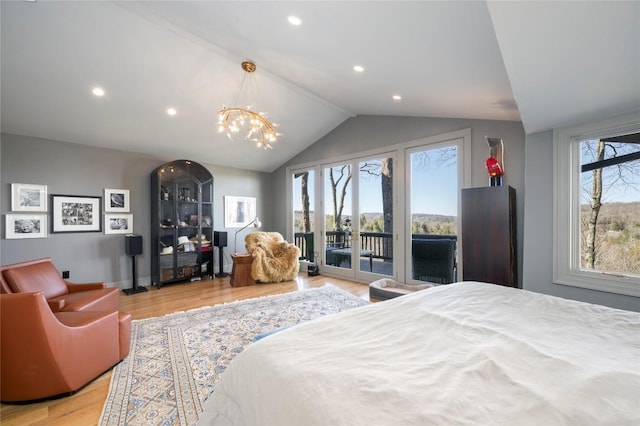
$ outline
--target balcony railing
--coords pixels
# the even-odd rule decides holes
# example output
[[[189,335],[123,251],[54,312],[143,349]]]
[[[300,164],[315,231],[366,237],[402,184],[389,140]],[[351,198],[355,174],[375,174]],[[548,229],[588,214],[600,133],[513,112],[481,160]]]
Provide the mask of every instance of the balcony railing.
[[[393,237],[391,233],[381,232],[360,232],[360,248],[363,250],[369,250],[373,252],[373,258],[387,260],[391,260],[393,251]],[[301,259],[315,261],[314,256],[314,236],[312,232],[306,233],[298,232],[294,234],[294,244],[301,249]],[[325,237],[325,243],[327,248],[348,248],[352,246],[351,241],[351,233],[344,231],[327,231]],[[449,239],[458,240],[455,235],[415,234],[412,234],[412,240],[425,239]]]
[[[457,281],[456,245],[458,236],[452,235],[418,234],[412,234],[411,249],[411,276],[414,280],[444,284]],[[372,251],[372,256],[368,259],[369,271],[385,275],[392,275],[392,269],[388,260],[392,260],[393,246],[393,238],[391,233],[379,232],[360,232],[360,250]],[[325,236],[326,256],[327,263],[339,267],[341,262],[331,255],[333,250],[351,247],[351,233],[344,231],[328,231]],[[301,250],[301,258],[315,262],[314,254],[318,249],[314,250],[314,233],[294,233],[295,243]],[[372,260],[377,258],[377,262]]]

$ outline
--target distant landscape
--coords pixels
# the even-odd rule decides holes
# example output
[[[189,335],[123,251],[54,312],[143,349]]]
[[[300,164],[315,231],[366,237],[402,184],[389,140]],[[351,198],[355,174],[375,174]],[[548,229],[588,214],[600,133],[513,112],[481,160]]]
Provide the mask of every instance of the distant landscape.
[[[630,203],[605,203],[601,208],[598,221],[597,238],[596,270],[615,272],[624,271],[640,275],[640,201]],[[424,233],[442,235],[455,235],[457,231],[457,217],[421,213],[412,215],[412,233]],[[363,213],[360,218],[361,230],[367,232],[383,232],[382,213]],[[302,212],[298,210],[295,214],[295,226],[296,232],[302,232]],[[589,218],[589,205],[582,205],[581,210],[583,223]],[[342,220],[353,219],[347,214]],[[583,246],[581,252],[585,251]]]
[[[640,201],[631,203],[613,203],[603,204],[599,214],[596,238],[596,260],[595,264],[596,270],[611,272],[625,271],[640,275]],[[590,206],[584,204],[581,208],[581,213],[583,224],[589,219]],[[584,245],[584,237],[582,240]]]
[[[420,213],[413,215],[412,222],[412,233],[432,234],[443,235],[455,235],[457,232],[457,217],[431,214]],[[363,213],[360,217],[360,223],[361,231],[368,232],[383,232],[384,228],[383,223],[383,213]],[[294,228],[296,232],[302,232],[302,211],[296,211],[294,215],[295,220],[295,224]],[[343,215],[343,222],[348,219],[353,222],[353,218],[349,215]],[[327,228],[331,229],[334,227],[327,217]],[[313,216],[311,220],[313,227]]]

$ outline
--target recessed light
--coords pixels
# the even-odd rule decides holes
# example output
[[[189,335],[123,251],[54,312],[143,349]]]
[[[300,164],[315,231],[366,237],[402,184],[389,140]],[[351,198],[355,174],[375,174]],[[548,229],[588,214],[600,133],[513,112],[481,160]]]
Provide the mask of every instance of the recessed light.
[[[291,15],[287,17],[288,21],[291,25],[298,26],[299,26],[302,24],[302,20],[295,16]]]
[[[96,96],[101,97],[105,95],[105,91],[100,87],[97,87],[97,86],[92,89],[92,93]]]
[[[167,114],[171,116],[175,116],[177,114],[177,110],[175,108],[169,107],[171,108],[168,108],[166,112],[167,112]]]
[[[392,96],[393,100],[394,100],[398,101],[402,99],[402,96],[400,95],[396,95],[398,94]]]
[[[353,68],[353,70],[360,73],[364,71],[366,69],[363,66],[359,65],[355,65]]]

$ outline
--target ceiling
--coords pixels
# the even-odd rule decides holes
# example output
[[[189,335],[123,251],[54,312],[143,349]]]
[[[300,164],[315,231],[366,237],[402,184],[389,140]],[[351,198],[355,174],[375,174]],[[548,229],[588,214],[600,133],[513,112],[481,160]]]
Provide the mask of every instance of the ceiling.
[[[354,115],[375,115],[443,117],[522,121],[527,134],[595,117],[625,113],[640,108],[640,2],[414,1],[193,1],[66,2],[41,0],[1,2],[1,132],[198,161],[265,172],[271,172]],[[255,90],[247,95],[254,106],[280,125],[281,135],[273,150],[263,151],[247,141],[231,141],[217,131],[217,110],[236,101],[244,75],[239,63],[248,59],[256,62]],[[107,94],[99,99],[90,93],[95,84],[103,87]],[[299,16],[303,23],[296,27],[286,22],[289,15]],[[168,106],[179,111],[173,118],[166,114]],[[351,68],[358,63],[366,69],[360,74]],[[392,100],[394,93],[403,96],[401,101]]]

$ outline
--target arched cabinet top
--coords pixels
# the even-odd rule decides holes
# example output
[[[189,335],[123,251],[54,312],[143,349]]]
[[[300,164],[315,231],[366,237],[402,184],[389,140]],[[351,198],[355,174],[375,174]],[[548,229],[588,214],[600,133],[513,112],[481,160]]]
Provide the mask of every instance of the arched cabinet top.
[[[209,170],[197,162],[189,160],[176,160],[164,164],[155,169],[154,173],[163,180],[194,179],[198,181],[202,184],[207,182],[213,179],[213,177]]]

